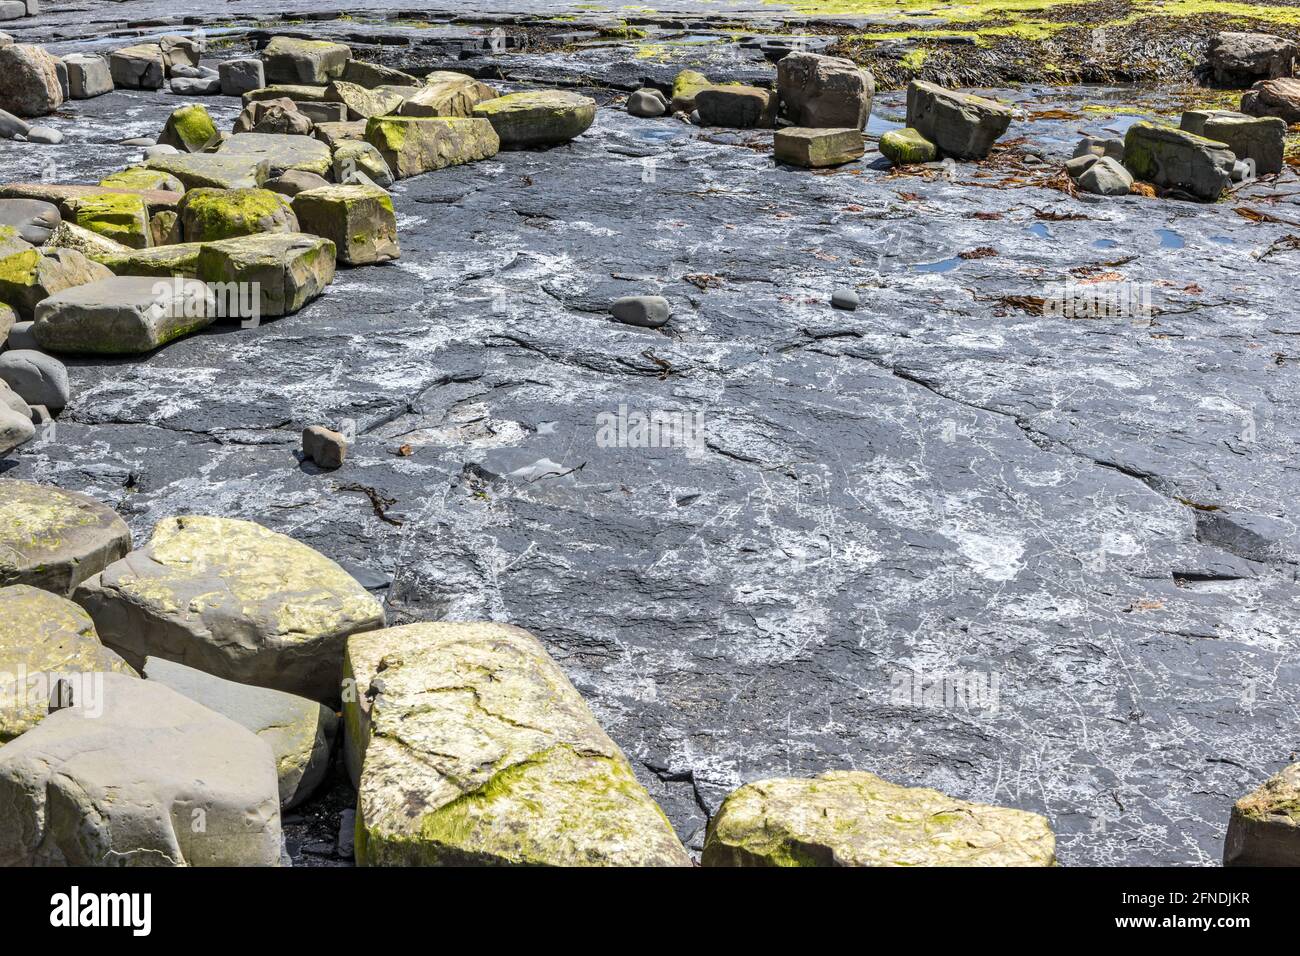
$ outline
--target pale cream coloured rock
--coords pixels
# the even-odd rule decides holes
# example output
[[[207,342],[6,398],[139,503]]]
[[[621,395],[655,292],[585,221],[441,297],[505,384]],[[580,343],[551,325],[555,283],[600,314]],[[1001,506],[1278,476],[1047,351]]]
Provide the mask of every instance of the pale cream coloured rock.
[[[111,671],[136,677],[134,670],[117,654],[101,643],[90,618],[82,608],[63,597],[24,584],[0,588],[0,745],[33,728],[47,714],[51,691],[59,676]]]
[[[449,71],[436,71],[425,78],[425,84],[417,91],[405,99],[397,111],[400,115],[435,117],[467,117],[472,116],[473,108],[480,103],[498,97],[496,90],[484,83],[468,75]]]
[[[708,826],[702,861],[705,866],[1050,866],[1055,864],[1055,837],[1046,818],[1029,812],[962,801],[931,789],[898,786],[869,773],[832,771],[813,778],[776,778],[745,785],[728,796]]]
[[[665,816],[636,778],[621,751],[603,731],[576,690],[531,634],[516,627],[492,623],[424,623],[354,635],[348,642],[344,703],[348,765],[358,786],[356,854],[361,865],[486,864],[688,866],[690,861]]]
[[[166,685],[190,699],[226,716],[255,733],[270,746],[275,760],[282,808],[288,809],[301,803],[315,791],[327,774],[338,724],[336,713],[323,705],[305,698],[279,691],[229,681],[174,662],[151,657],[146,660],[143,672],[145,679]]]
[[[122,519],[111,509],[86,496],[56,488],[13,479],[0,479],[0,585],[26,584],[66,596],[82,581],[125,555],[131,548],[130,533]]]
[[[73,700],[0,750],[0,866],[274,866],[280,862],[281,836],[277,780],[270,746],[246,728],[158,683],[110,672],[69,683]]]
[[[307,546],[252,522],[208,516],[176,516],[160,520],[147,544],[81,584],[73,598],[90,612],[102,640],[138,668],[148,655],[172,660],[226,679],[280,690],[322,702],[338,701],[344,644],[350,634],[383,626],[383,608],[354,578],[332,561]]]

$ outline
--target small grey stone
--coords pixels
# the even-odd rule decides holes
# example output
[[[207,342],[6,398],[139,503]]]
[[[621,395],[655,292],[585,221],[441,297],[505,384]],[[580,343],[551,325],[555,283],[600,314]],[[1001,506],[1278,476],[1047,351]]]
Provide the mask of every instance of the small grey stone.
[[[846,287],[842,287],[834,290],[831,299],[831,304],[834,308],[852,311],[857,309],[860,303],[860,299],[858,294],[855,290]]]
[[[335,469],[343,465],[348,448],[347,442],[342,434],[321,426],[310,426],[304,430],[302,437],[303,452],[305,457],[324,469]]]
[[[197,77],[176,77],[170,81],[170,92],[175,95],[192,96],[201,96],[220,95],[221,91],[220,78],[201,75]]]
[[[1078,158],[1086,155],[1103,156],[1109,156],[1118,161],[1122,161],[1124,149],[1124,143],[1122,139],[1113,137],[1109,138],[1086,136],[1079,141],[1074,150],[1073,157]]]
[[[40,351],[19,349],[0,352],[0,378],[30,405],[44,405],[56,414],[64,408],[70,399],[70,388],[66,366],[57,359]]]
[[[161,156],[179,154],[179,150],[173,146],[165,144],[156,144],[156,145],[145,147],[144,152],[145,159]]]
[[[612,303],[611,311],[615,319],[626,324],[649,328],[658,328],[666,324],[670,316],[669,302],[661,296],[629,296],[617,299]]]
[[[52,128],[43,126],[31,126],[27,134],[27,142],[48,145],[56,145],[62,142],[64,138],[62,133]]]
[[[1085,152],[1072,158],[1064,163],[1067,173],[1072,179],[1076,179],[1091,166],[1101,157],[1097,153],[1091,152]]]
[[[1127,195],[1133,182],[1133,177],[1119,162],[1108,156],[1097,159],[1076,179],[1079,188],[1088,192],[1100,195],[1112,196]]]
[[[9,333],[7,341],[7,346],[10,351],[23,350],[40,350],[31,331],[35,321],[21,321],[14,324]]]
[[[662,117],[668,111],[668,105],[662,94],[657,89],[645,88],[636,91],[629,96],[627,103],[627,112],[631,115],[644,118]]]
[[[121,141],[120,145],[139,147],[148,147],[156,145],[156,139],[152,137],[143,136],[145,137],[135,137],[127,139]]]

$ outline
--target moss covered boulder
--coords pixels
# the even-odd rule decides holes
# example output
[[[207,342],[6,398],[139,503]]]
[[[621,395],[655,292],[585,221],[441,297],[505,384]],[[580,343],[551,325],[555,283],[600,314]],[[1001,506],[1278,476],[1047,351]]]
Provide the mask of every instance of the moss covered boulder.
[[[146,354],[212,323],[216,317],[214,296],[205,283],[193,279],[132,276],[115,276],[54,294],[37,305],[32,333],[43,352],[60,354],[129,355]]]
[[[199,242],[266,233],[288,233],[300,231],[297,219],[286,197],[266,189],[217,189],[201,188],[187,192],[178,208],[183,241]]]
[[[0,744],[4,744],[30,729],[46,716],[54,681],[61,675],[76,675],[95,672],[116,672],[135,677],[135,671],[117,654],[101,643],[90,618],[81,607],[63,597],[35,587],[20,584],[0,588]]]
[[[483,101],[473,107],[473,116],[490,122],[500,140],[501,149],[545,148],[568,142],[587,130],[595,119],[597,105],[594,99],[572,92],[557,90],[544,90],[510,94]]]
[[[935,145],[913,128],[906,128],[897,130],[890,130],[881,135],[879,142],[880,151],[893,165],[903,165],[933,162],[938,159],[938,151]]]
[[[266,80],[272,84],[322,84],[342,75],[351,56],[351,49],[344,44],[327,41],[275,36],[262,51],[262,58]]]
[[[821,168],[841,165],[859,159],[865,153],[865,143],[861,131],[855,128],[844,128],[840,129],[788,127],[777,131],[774,137],[774,154],[777,161],[808,168]]]
[[[125,524],[113,510],[86,496],[57,488],[13,479],[0,479],[0,585],[26,584],[66,596],[81,582],[123,556],[131,549],[131,536]]]
[[[405,116],[444,117],[469,117],[477,104],[498,97],[496,90],[471,76],[449,71],[436,71],[426,76],[424,85],[404,100],[397,112]]]
[[[914,80],[907,86],[906,111],[906,125],[934,144],[942,155],[964,160],[982,159],[987,156],[996,140],[1005,133],[1012,119],[1012,109],[989,99],[944,88],[930,82]]]
[[[361,185],[332,185],[298,193],[291,202],[303,231],[328,239],[335,244],[337,261],[350,265],[372,264],[400,258],[395,215],[391,197],[384,189]]]
[[[66,204],[71,221],[82,228],[113,240],[131,248],[149,248],[152,244],[149,209],[143,197],[137,194],[117,192],[105,192],[69,199]]]
[[[118,190],[136,191],[141,193],[155,190],[179,193],[185,192],[185,185],[178,177],[164,171],[139,167],[132,167],[111,174],[100,181],[99,185]]]
[[[288,809],[306,800],[326,778],[338,726],[337,717],[332,710],[314,701],[279,691],[228,681],[171,661],[150,657],[145,662],[143,675],[147,680],[162,684],[247,728],[268,744],[275,761],[282,809]]]
[[[705,75],[694,70],[686,69],[679,72],[673,81],[671,104],[672,111],[690,113],[696,109],[695,97],[700,91],[713,85]]]
[[[1145,122],[1134,123],[1125,134],[1123,164],[1134,177],[1162,188],[1179,190],[1198,200],[1216,201],[1231,183],[1231,175],[1236,158],[1227,145],[1189,132]]]
[[[356,851],[358,864],[376,866],[486,864],[593,866],[689,866],[689,860],[665,816],[638,781],[621,751],[605,734],[576,690],[532,635],[516,627],[490,623],[423,623],[355,635],[348,640],[344,695],[347,764],[358,789]]]
[[[1300,866],[1300,763],[1290,765],[1271,777],[1254,791],[1237,801],[1232,810],[1225,839],[1224,866]]]
[[[349,120],[367,119],[374,116],[383,116],[395,110],[402,105],[403,98],[400,94],[370,88],[340,80],[330,82],[326,92],[326,99],[331,102],[342,103],[346,108]]]
[[[334,278],[336,251],[334,244],[327,239],[302,233],[282,233],[239,237],[200,244],[195,267],[196,276],[210,283],[221,283],[256,290],[257,296],[254,304],[258,317],[274,317],[293,313],[320,295]],[[218,313],[225,317],[247,319],[248,315],[231,315],[219,298]]]
[[[217,157],[238,157],[265,161],[272,177],[292,169],[308,171],[327,177],[331,166],[331,157],[329,147],[313,137],[300,135],[261,133],[249,133],[235,134],[221,144],[216,153]]]
[[[483,119],[467,118],[432,118],[388,116],[371,118],[366,124],[365,139],[379,151],[395,177],[404,178],[447,167],[489,158],[496,155],[500,147],[500,141],[491,123]]]
[[[171,146],[182,152],[191,153],[200,153],[212,142],[217,139],[218,133],[216,126],[206,108],[199,104],[190,104],[176,108],[168,118],[158,138],[158,144]]]
[[[268,161],[264,156],[253,153],[224,152],[217,154],[181,154],[154,156],[145,161],[144,165],[147,169],[163,171],[176,177],[189,189],[206,187],[219,188],[259,188],[271,175]]]
[[[0,301],[7,303],[24,322],[32,320],[37,303],[58,291],[107,277],[111,274],[105,267],[74,250],[61,248],[46,250],[30,248],[0,258]]]
[[[339,700],[344,643],[349,635],[383,626],[383,609],[360,584],[336,564],[304,544],[251,522],[207,516],[179,516],[162,519],[155,527],[148,543],[79,585],[73,598],[89,612],[103,641],[136,667],[150,656],[176,661],[226,679],[275,689],[323,702]]]
[[[932,789],[897,786],[867,772],[830,772],[811,779],[776,778],[749,784],[730,794],[709,823],[702,860],[705,866],[1048,866],[1055,865],[1055,838],[1047,820],[1038,814],[958,800]]]

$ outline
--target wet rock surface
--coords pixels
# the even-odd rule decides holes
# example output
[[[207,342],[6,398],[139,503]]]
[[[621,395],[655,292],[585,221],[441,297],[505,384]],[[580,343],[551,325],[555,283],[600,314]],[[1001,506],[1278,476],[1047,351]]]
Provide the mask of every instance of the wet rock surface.
[[[1239,206],[1294,220],[1294,173],[1248,186],[1215,206],[1127,197],[1073,199],[1048,185],[1081,134],[1122,137],[1142,89],[976,90],[1014,105],[1018,117],[987,163],[890,171],[878,154],[817,174],[773,163],[770,132],[705,129],[603,107],[581,137],[546,152],[514,152],[398,182],[392,189],[403,258],[382,266],[340,271],[328,293],[294,315],[249,328],[222,323],[139,361],[69,360],[73,399],[49,435],[0,464],[5,474],[88,493],[116,508],[140,542],[161,517],[194,510],[260,522],[370,576],[390,621],[497,619],[528,628],[563,668],[692,851],[701,849],[706,818],[739,783],[846,768],[1048,817],[1063,864],[1216,863],[1232,801],[1284,766],[1295,735],[1296,552],[1294,252],[1283,241],[1291,227],[1233,213]],[[140,155],[120,139],[156,133],[177,102],[167,94],[124,90],[66,105],[44,121],[66,134],[62,145],[43,147],[65,181],[96,182]],[[597,51],[518,58],[514,79],[595,76],[609,86],[577,89],[607,107],[650,75],[670,89],[673,69]],[[1150,285],[1152,315],[1056,318],[1042,307],[1050,285],[1096,279]],[[601,417],[626,413],[680,413],[685,424],[660,448],[600,441]],[[354,435],[344,467],[327,473],[297,458],[302,428],[319,423]],[[343,781],[285,828],[295,848],[335,841]],[[616,298],[661,294],[674,318],[659,331],[609,321]],[[715,80],[772,84],[776,71],[759,53],[714,72],[708,51],[699,66]],[[903,125],[902,92],[878,92],[868,136]],[[0,177],[31,179],[29,154],[3,149]],[[218,128],[230,128],[239,100],[207,99]],[[1055,164],[1036,173],[1015,160],[1031,144]],[[833,291],[856,291],[857,311],[831,310]]]

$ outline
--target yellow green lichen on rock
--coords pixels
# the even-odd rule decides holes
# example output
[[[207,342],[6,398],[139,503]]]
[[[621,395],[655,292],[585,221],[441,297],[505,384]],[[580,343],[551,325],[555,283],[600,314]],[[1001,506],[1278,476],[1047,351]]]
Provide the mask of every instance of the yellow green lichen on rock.
[[[188,242],[199,242],[266,233],[287,233],[299,231],[297,219],[287,198],[269,190],[252,188],[228,189],[201,188],[186,192],[178,208],[183,239]]]
[[[257,291],[259,315],[266,317],[280,316],[293,313],[321,294],[333,279],[335,274],[336,248],[330,240],[303,233],[270,233],[202,243],[195,261],[195,276],[209,283],[231,283]]]
[[[87,253],[91,258],[107,267],[113,274],[121,276],[146,276],[196,278],[199,253],[203,246],[199,243],[180,243],[140,250],[129,250],[125,253],[95,252]]]
[[[384,116],[371,118],[367,123],[364,139],[378,150],[395,177],[404,178],[447,167],[489,158],[496,155],[500,147],[500,141],[490,122],[480,118]]]
[[[916,129],[906,128],[899,130],[890,130],[881,135],[879,143],[880,152],[894,165],[901,165],[934,162],[937,158],[937,150],[934,144],[927,140]]]
[[[125,555],[131,547],[130,534],[124,522],[113,510],[86,496],[53,487],[12,479],[0,479],[0,585],[26,584],[66,596],[83,580]]]
[[[338,261],[351,265],[369,264],[393,260],[400,256],[394,207],[390,195],[381,188],[359,185],[331,185],[301,192],[293,198],[293,208],[304,231],[328,239],[335,244]]]
[[[678,73],[673,82],[671,107],[674,112],[682,112],[691,113],[695,108],[695,95],[702,90],[708,88],[713,84],[705,75],[697,71],[689,69],[684,69]]]
[[[541,90],[509,94],[481,102],[473,108],[473,116],[488,120],[495,130],[503,149],[522,149],[552,146],[570,141],[587,130],[595,119],[597,103],[593,99],[570,91],[554,90]]]
[[[160,520],[146,546],[111,565],[76,589],[75,598],[93,617],[102,640],[136,667],[149,655],[172,660],[230,680],[272,688],[324,702],[338,699],[344,640],[354,632],[383,626],[383,608],[345,570],[309,547],[252,522],[207,516],[178,516]]]
[[[133,193],[106,192],[68,199],[66,204],[76,225],[132,248],[140,249],[152,247],[152,234],[149,222],[149,209],[143,197]]]
[[[116,654],[100,642],[92,621],[82,608],[65,598],[35,587],[20,584],[0,588],[0,744],[13,739],[33,726],[48,713],[50,691],[56,678],[99,672],[115,672],[135,676],[135,671]]]
[[[1224,866],[1300,866],[1300,762],[1286,767],[1235,803],[1232,811],[1225,839]]]
[[[348,766],[358,786],[357,859],[363,865],[509,864],[516,865],[688,865],[690,861],[665,816],[636,779],[622,752],[604,733],[580,696],[534,637],[519,628],[497,624],[424,623],[355,635],[348,641],[344,701]]]
[[[23,320],[32,320],[37,303],[64,289],[109,277],[112,272],[73,249],[61,248],[38,250],[30,247],[0,259],[0,300],[8,303]]]
[[[158,140],[159,145],[167,145],[183,152],[198,153],[217,138],[218,132],[215,123],[205,107],[200,104],[188,104],[173,111],[166,122]]]
[[[748,784],[729,795],[708,825],[703,860],[705,866],[1050,866],[1055,864],[1055,837],[1045,817],[1020,810],[965,802],[931,789],[897,786],[867,772],[836,772],[809,779],[779,778]]]
[[[131,167],[111,174],[100,181],[99,185],[121,190],[144,191],[156,190],[180,193],[184,192],[185,187],[181,180],[165,171],[149,169],[142,167]]]

